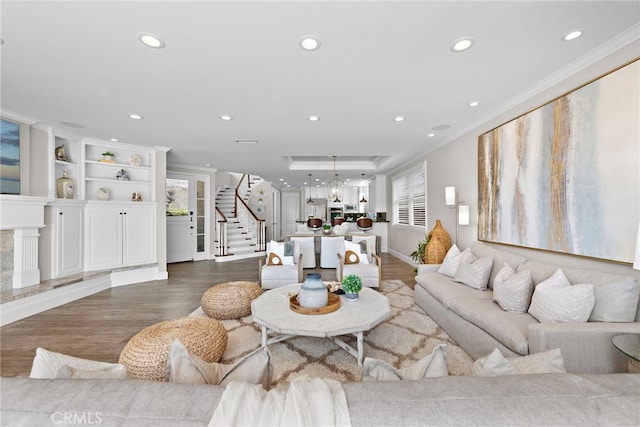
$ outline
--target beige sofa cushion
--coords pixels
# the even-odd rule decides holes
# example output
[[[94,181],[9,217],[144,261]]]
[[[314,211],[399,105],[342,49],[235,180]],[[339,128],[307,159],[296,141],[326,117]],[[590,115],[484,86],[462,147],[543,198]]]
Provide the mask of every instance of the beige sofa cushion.
[[[514,352],[523,355],[528,355],[527,326],[533,323],[538,323],[535,318],[528,314],[513,313],[504,311],[489,297],[488,299],[470,298],[458,297],[450,301],[450,309],[461,317],[477,326],[485,331],[505,346]],[[474,292],[491,295],[490,291],[476,291]]]
[[[432,295],[436,299],[447,308],[451,310],[452,301],[458,298],[474,298],[486,300],[491,300],[492,296],[492,292],[487,292],[479,291],[459,283],[454,282],[451,278],[438,273],[424,273],[419,275],[415,278],[417,285],[422,287]]]

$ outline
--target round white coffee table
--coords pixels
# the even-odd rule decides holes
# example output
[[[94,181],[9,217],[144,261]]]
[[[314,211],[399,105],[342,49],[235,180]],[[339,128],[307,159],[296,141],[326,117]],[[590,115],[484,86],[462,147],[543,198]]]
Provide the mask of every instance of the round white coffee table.
[[[309,315],[297,313],[290,309],[289,297],[299,292],[301,283],[269,290],[254,300],[251,305],[253,320],[262,327],[262,347],[296,336],[325,337],[331,339],[340,347],[356,357],[358,366],[362,366],[363,358],[363,332],[371,329],[386,319],[391,313],[389,301],[387,297],[370,288],[363,288],[357,302],[346,301],[342,295],[340,309],[330,313],[319,315]],[[339,335],[353,334],[357,340],[357,349],[352,347],[339,338]]]

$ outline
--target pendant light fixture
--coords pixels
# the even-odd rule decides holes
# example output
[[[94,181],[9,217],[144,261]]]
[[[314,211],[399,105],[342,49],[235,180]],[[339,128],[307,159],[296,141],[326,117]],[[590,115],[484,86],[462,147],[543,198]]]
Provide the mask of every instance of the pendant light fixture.
[[[333,155],[334,174],[334,178],[328,183],[327,187],[328,199],[334,203],[338,203],[342,201],[342,197],[344,189],[344,182],[338,179],[338,175],[336,172],[336,155]]]
[[[367,203],[367,201],[365,197],[364,186],[362,188],[362,197],[360,201],[360,203]],[[363,173],[361,174],[362,178],[362,184],[364,184],[364,178],[365,174]]]
[[[307,201],[305,202],[308,204],[313,204],[313,200],[311,196],[311,178],[312,174],[308,174],[309,176],[309,180],[308,184],[309,190],[309,197]]]

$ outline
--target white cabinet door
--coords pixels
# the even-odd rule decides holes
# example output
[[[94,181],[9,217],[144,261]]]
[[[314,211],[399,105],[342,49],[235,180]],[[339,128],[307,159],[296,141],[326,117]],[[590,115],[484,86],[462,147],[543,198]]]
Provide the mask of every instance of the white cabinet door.
[[[105,269],[120,266],[122,263],[122,235],[123,213],[121,207],[87,207],[85,211],[85,269],[90,270]]]
[[[58,218],[57,225],[57,236],[56,241],[57,250],[54,255],[56,259],[55,263],[57,272],[55,273],[55,277],[63,276],[75,273],[81,271],[83,267],[82,256],[83,214],[83,207],[66,207],[64,208],[56,208],[56,213]]]
[[[155,209],[151,207],[130,207],[123,208],[123,265],[131,265],[155,262],[156,247],[155,230],[156,215]]]
[[[156,217],[155,206],[114,205],[116,206],[95,206],[87,207],[85,214],[85,270],[91,270],[105,269],[156,262],[156,257]]]

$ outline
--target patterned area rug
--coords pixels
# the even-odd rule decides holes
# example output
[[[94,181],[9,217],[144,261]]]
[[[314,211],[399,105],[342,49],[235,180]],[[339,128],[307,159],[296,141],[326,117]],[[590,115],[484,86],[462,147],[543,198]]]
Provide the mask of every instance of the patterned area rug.
[[[382,293],[390,299],[391,313],[389,318],[371,330],[364,333],[364,356],[381,359],[397,367],[402,368],[429,354],[438,344],[447,343],[448,366],[450,375],[462,375],[471,365],[473,360],[428,316],[414,303],[414,294],[412,289],[399,280],[383,281]],[[336,379],[342,382],[351,381],[360,381],[362,377],[362,368],[357,366],[357,360],[329,339],[313,337],[295,337],[268,346],[273,370],[272,375],[272,386],[289,382],[298,377],[319,377]],[[232,363],[261,345],[261,328],[253,322],[250,315],[240,319],[222,321],[228,332],[228,345],[220,363]],[[343,337],[344,341],[355,347],[357,341],[353,335]],[[191,315],[205,315],[200,308]]]

